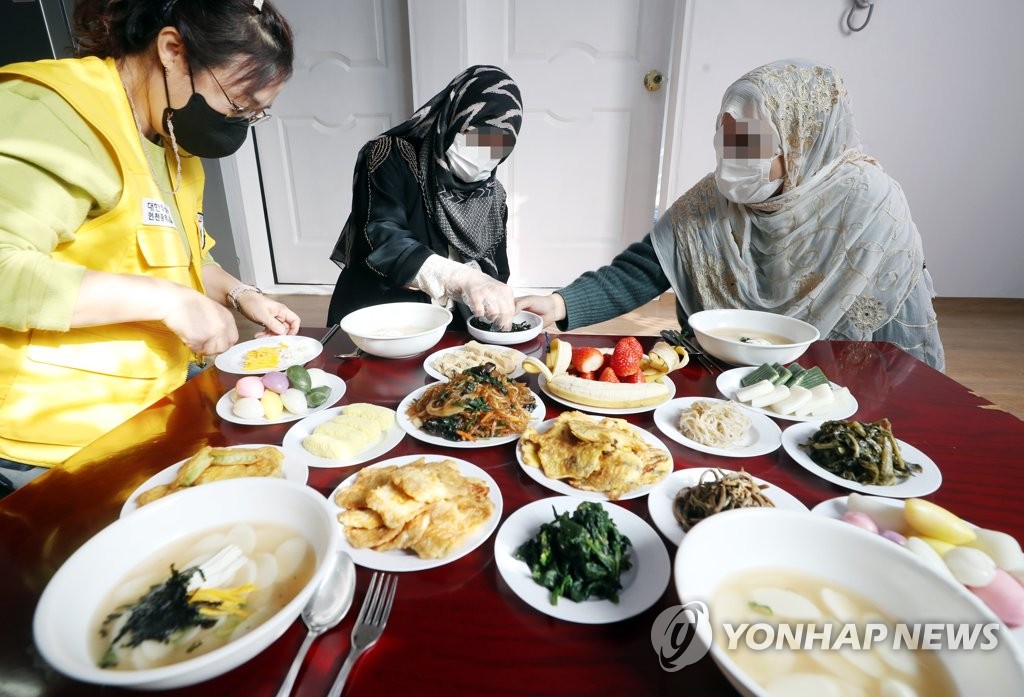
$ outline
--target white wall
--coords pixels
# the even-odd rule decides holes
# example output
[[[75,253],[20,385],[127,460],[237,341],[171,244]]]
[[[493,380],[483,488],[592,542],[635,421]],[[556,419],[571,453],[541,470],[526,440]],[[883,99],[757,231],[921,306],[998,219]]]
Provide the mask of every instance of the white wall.
[[[850,92],[863,142],[904,189],[924,243],[925,256],[939,296],[1024,297],[1024,225],[1020,217],[1021,182],[1024,165],[1024,93],[1020,71],[1024,63],[1020,32],[1024,22],[1024,4],[1017,0],[879,0],[868,28],[854,35],[845,31],[844,18],[853,0],[680,0],[684,34],[674,84],[679,91],[668,150],[674,163],[663,189],[669,203],[714,167],[712,135],[722,93],[731,82],[753,67],[786,57],[814,58],[838,67]]]

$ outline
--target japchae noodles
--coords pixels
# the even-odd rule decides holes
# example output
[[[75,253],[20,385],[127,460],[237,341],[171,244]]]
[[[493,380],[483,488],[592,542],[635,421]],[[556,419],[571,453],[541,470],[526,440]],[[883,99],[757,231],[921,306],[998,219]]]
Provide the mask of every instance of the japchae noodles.
[[[450,382],[433,385],[408,407],[407,414],[414,425],[429,433],[451,441],[468,441],[522,434],[528,426],[535,404],[535,398],[525,384],[514,381],[497,372],[493,363],[487,363],[466,370],[451,378]]]

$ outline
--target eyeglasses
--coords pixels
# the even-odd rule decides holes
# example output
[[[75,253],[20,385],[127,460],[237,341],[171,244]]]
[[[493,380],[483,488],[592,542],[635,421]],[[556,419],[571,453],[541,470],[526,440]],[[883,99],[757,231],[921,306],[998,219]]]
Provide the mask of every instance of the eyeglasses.
[[[235,118],[245,119],[250,126],[254,126],[270,118],[271,114],[265,109],[254,112],[243,107],[234,102],[220,83],[216,76],[208,67],[207,70],[230,105],[235,114]]]

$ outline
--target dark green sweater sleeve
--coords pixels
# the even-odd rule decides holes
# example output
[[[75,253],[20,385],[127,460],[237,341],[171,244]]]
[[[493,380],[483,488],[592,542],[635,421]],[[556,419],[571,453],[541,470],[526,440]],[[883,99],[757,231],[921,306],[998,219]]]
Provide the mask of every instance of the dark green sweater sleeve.
[[[652,300],[670,288],[670,282],[662,269],[648,233],[640,242],[634,243],[615,257],[611,263],[595,271],[586,272],[567,286],[557,291],[564,298],[567,314],[565,320],[558,323],[559,330],[567,330],[590,325],[620,316]]]

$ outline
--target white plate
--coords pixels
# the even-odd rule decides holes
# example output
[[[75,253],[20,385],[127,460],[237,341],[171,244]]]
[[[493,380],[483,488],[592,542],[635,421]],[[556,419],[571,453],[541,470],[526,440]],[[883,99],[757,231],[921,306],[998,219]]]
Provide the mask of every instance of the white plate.
[[[525,463],[522,454],[522,444],[518,442],[516,448],[516,458],[522,470],[533,480],[557,493],[583,500],[600,501],[609,501],[608,494],[601,492],[584,490],[573,487],[566,481],[547,477],[541,468],[532,466]],[[671,461],[671,454],[665,444],[656,436],[628,422],[625,424],[648,444],[668,453]],[[655,482],[632,490],[623,495],[619,500],[626,500],[641,497],[648,494],[658,483]],[[550,419],[539,424],[534,427],[539,433],[545,433],[553,427],[557,419]],[[596,421],[603,417],[586,415]]]
[[[659,406],[671,400],[675,396],[676,387],[673,381],[666,375],[659,379],[668,389],[667,395],[663,401],[653,405],[625,408],[611,408],[590,406],[576,403],[556,395],[548,390],[546,378],[542,375],[538,375],[538,383],[541,390],[549,397],[555,401],[577,410],[596,414],[609,415],[626,415],[642,413],[655,410]]]
[[[676,519],[673,512],[673,503],[678,492],[685,487],[691,487],[698,483],[701,475],[709,468],[691,468],[675,471],[661,481],[648,496],[648,509],[652,520],[657,528],[665,537],[678,546],[682,541],[686,534]],[[808,511],[807,507],[795,497],[784,490],[762,479],[751,475],[753,480],[759,485],[769,485],[761,491],[774,503],[776,508],[783,510]],[[715,468],[726,474],[732,470]]]
[[[503,507],[503,499],[497,483],[483,470],[469,462],[460,459],[433,455],[405,455],[370,465],[362,469],[377,468],[392,465],[401,466],[423,458],[430,463],[449,459],[456,464],[462,475],[483,480],[489,488],[489,497],[495,507],[490,519],[465,540],[462,546],[449,556],[441,559],[422,559],[412,552],[404,550],[381,552],[366,548],[352,547],[343,531],[340,548],[350,555],[354,563],[365,568],[393,572],[417,571],[442,566],[457,560],[474,550],[490,537],[501,518]],[[335,503],[335,498],[339,490],[353,484],[358,472],[345,479],[330,495],[327,500],[337,516],[344,510]]]
[[[554,520],[555,513],[573,511],[583,502],[577,497],[552,497],[529,503],[511,514],[498,531],[495,540],[495,560],[501,576],[517,596],[536,610],[556,618],[576,623],[597,624],[617,622],[639,614],[657,602],[667,587],[671,573],[669,557],[664,544],[655,531],[637,515],[613,503],[601,502],[619,531],[631,541],[630,560],[633,566],[621,576],[622,589],[617,604],[607,600],[590,599],[578,603],[563,597],[553,606],[550,601],[550,591],[533,580],[528,564],[513,557],[520,546],[537,535],[541,526]]]
[[[941,486],[943,476],[934,461],[918,449],[899,439],[895,439],[905,461],[921,465],[923,472],[910,476],[892,486],[866,485],[834,475],[815,463],[799,445],[807,443],[821,425],[821,421],[793,424],[783,432],[782,439],[783,447],[792,459],[807,470],[825,480],[847,489],[871,495],[898,498],[906,498],[923,496],[933,492]]]
[[[705,453],[729,457],[752,457],[773,452],[781,446],[781,429],[769,418],[763,414],[752,411],[741,404],[736,404],[750,418],[750,427],[742,440],[734,446],[723,448],[704,445],[685,436],[678,427],[682,411],[697,401],[727,403],[726,400],[702,397],[681,397],[661,405],[654,411],[654,420],[657,427],[671,439],[687,447]]]
[[[124,504],[120,513],[119,517],[124,517],[138,510],[137,499],[140,494],[159,485],[170,484],[175,478],[181,465],[190,458],[186,458],[171,465],[155,474],[133,491]],[[283,478],[289,481],[305,484],[308,478],[308,468],[301,458],[297,458],[284,451],[278,446],[269,446],[276,448],[284,453],[284,459],[282,464]],[[265,447],[260,444],[244,444],[246,445],[224,446],[229,448],[246,449]]]
[[[405,432],[419,440],[430,444],[454,448],[482,448],[505,444],[518,440],[521,434],[515,434],[503,437],[484,439],[473,441],[452,441],[429,434],[414,426],[407,414],[408,407],[416,400],[429,388],[442,383],[437,381],[414,391],[405,397],[397,407],[397,422]],[[534,426],[545,418],[546,409],[540,397],[531,391],[535,401],[535,405],[529,425]]]
[[[844,496],[826,500],[820,503],[810,510],[814,514],[841,520],[842,515],[848,511],[847,503],[848,497]],[[1013,637],[1022,650],[1024,650],[1024,626],[1008,627],[1004,626],[1005,630]],[[902,508],[904,504],[903,500],[885,499],[877,499],[878,504],[888,506],[892,508]],[[977,527],[968,521],[966,522],[973,527]]]
[[[449,378],[434,367],[433,364],[438,358],[445,354],[463,349],[464,345],[460,345],[442,349],[431,354],[424,360],[423,367],[427,374],[439,381],[448,381]],[[512,379],[516,378],[524,374],[522,363],[526,356],[521,351],[504,346],[485,344],[481,344],[486,347],[511,351],[517,354],[517,365],[515,369],[506,376]]]
[[[327,400],[318,407],[309,408],[303,413],[296,415],[285,409],[279,418],[270,420],[264,418],[256,419],[244,419],[237,416],[232,412],[233,403],[231,399],[233,388],[223,395],[216,404],[216,412],[222,419],[236,424],[258,426],[286,423],[303,419],[312,414],[326,410],[338,402],[344,396],[346,389],[345,383],[341,378],[329,373],[325,373],[324,382],[314,384],[313,388],[325,385],[331,387],[331,393]]]
[[[859,407],[857,400],[851,393],[848,400],[846,408],[837,408],[828,413],[810,416],[797,416],[790,414],[785,415],[766,409],[753,407],[748,404],[736,400],[735,396],[740,387],[740,380],[747,375],[754,371],[758,367],[739,367],[721,373],[716,380],[716,386],[720,393],[730,400],[735,401],[748,409],[776,418],[784,420],[803,422],[844,419],[854,415]],[[833,390],[838,389],[842,385],[830,382]]]
[[[303,419],[290,428],[283,438],[282,446],[287,453],[303,458],[310,467],[325,468],[336,468],[347,467],[369,461],[385,454],[394,448],[405,437],[405,432],[397,423],[393,423],[379,438],[377,442],[365,448],[352,458],[345,460],[335,460],[320,457],[309,452],[302,445],[303,440],[312,434],[315,428],[341,414],[348,407],[336,407],[318,412]]]
[[[236,374],[264,374],[274,370],[283,371],[293,365],[302,365],[320,355],[324,346],[314,338],[295,335],[266,337],[252,340],[237,344],[215,358],[215,364],[217,368],[224,372]],[[245,354],[251,350],[264,347],[271,347],[284,344],[288,347],[288,351],[282,351],[277,367],[255,370],[246,370],[242,367]]]

